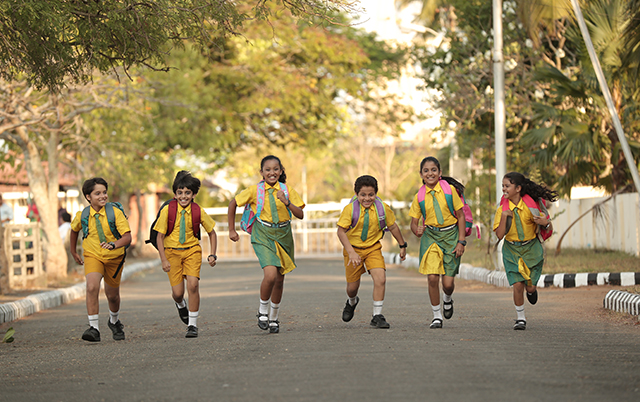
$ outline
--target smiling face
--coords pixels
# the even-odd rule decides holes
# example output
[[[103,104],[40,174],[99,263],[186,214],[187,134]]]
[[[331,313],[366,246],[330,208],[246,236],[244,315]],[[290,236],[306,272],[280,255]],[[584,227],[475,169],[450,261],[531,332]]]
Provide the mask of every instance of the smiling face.
[[[374,187],[368,186],[363,186],[357,194],[357,198],[359,202],[363,207],[368,208],[372,206],[375,200],[376,196],[376,192]]]
[[[422,167],[420,173],[420,175],[423,181],[428,187],[433,188],[437,185],[441,175],[441,171],[435,163],[431,161],[426,161]]]
[[[107,189],[104,185],[100,184],[95,184],[93,190],[87,195],[85,197],[95,211],[98,211],[105,206],[108,200]]]
[[[503,178],[502,183],[502,189],[504,197],[510,200],[517,205],[521,198],[520,193],[522,187],[518,185],[513,184],[509,178]]]
[[[180,188],[176,190],[175,197],[180,205],[181,207],[185,208],[194,200],[195,196],[195,195],[192,190],[191,190],[187,188]]]
[[[282,170],[281,166],[278,160],[273,159],[269,159],[265,161],[260,172],[262,176],[266,183],[272,186],[277,182],[280,177]]]

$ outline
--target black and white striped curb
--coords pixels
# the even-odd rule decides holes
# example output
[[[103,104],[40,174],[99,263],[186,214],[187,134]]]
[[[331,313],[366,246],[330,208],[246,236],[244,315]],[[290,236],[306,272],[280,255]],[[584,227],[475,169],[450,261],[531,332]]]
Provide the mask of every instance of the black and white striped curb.
[[[46,309],[59,306],[84,297],[86,293],[86,283],[81,283],[67,288],[30,295],[23,299],[13,302],[0,304],[0,324],[17,320]],[[124,266],[121,281],[125,280],[135,273],[145,270],[161,266],[160,260],[154,260],[152,261],[136,263]]]
[[[640,272],[625,272],[621,273],[589,273],[567,274],[554,274],[542,275],[536,286],[543,287],[548,287],[552,286],[568,288],[583,286],[598,285],[635,286],[634,285],[640,284]]]
[[[603,303],[603,307],[612,310],[638,316],[640,315],[640,295],[617,290],[610,290],[605,297]]]

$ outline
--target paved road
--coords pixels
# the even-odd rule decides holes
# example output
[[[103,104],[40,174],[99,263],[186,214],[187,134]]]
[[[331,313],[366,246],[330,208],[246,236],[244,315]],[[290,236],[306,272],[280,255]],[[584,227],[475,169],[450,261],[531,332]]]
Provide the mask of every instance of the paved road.
[[[390,330],[373,329],[368,324],[371,313],[371,281],[365,277],[361,291],[361,301],[353,321],[345,325],[340,318],[345,298],[342,262],[301,260],[298,269],[287,276],[281,314],[281,334],[269,334],[258,329],[255,320],[261,271],[255,263],[222,263],[216,268],[203,267],[200,338],[184,339],[185,330],[171,301],[166,274],[157,271],[140,274],[122,285],[123,318],[127,339],[120,342],[113,341],[106,326],[106,300],[101,296],[102,342],[94,344],[79,340],[87,322],[84,301],[78,301],[0,326],[0,334],[10,325],[16,329],[14,344],[0,344],[0,401],[351,401],[605,401],[640,401],[640,327],[616,324],[608,317],[582,313],[575,303],[601,305],[602,295],[588,299],[578,289],[542,289],[539,305],[527,308],[528,330],[512,331],[514,314],[510,290],[459,282],[453,319],[446,321],[443,330],[428,330],[429,316],[425,278],[401,269],[389,269],[387,298],[383,312],[392,326]]]

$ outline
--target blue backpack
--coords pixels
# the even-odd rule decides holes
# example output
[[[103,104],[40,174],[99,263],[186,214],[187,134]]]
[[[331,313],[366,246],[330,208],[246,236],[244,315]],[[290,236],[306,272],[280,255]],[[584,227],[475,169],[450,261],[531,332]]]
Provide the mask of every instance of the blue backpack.
[[[123,214],[127,218],[122,205],[118,202],[107,202],[105,205],[105,211],[108,221],[108,225],[113,235],[116,239],[120,239],[122,236],[119,232],[116,225],[116,220],[115,215],[114,206],[118,208]],[[81,222],[83,234],[83,240],[87,237],[89,233],[90,206],[84,208],[81,214]]]
[[[252,227],[256,220],[260,215],[263,209],[264,205],[265,192],[265,188],[264,179],[258,183],[257,188],[257,198],[256,213],[254,214],[249,203],[246,204],[242,216],[240,223],[241,229],[246,232],[250,234],[252,233]],[[288,189],[285,183],[279,182],[280,186],[284,193],[287,199],[289,199],[289,194]],[[290,216],[291,218],[291,211],[289,211]]]

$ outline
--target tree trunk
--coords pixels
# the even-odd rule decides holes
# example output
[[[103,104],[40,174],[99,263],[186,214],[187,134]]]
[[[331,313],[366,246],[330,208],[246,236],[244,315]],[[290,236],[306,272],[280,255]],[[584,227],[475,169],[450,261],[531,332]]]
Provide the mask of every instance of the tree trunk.
[[[45,257],[44,261],[48,279],[53,280],[66,277],[68,259],[58,229],[58,220],[57,211],[58,201],[57,194],[59,186],[57,163],[57,134],[52,133],[47,146],[48,150],[49,176],[46,175],[43,167],[42,160],[34,143],[28,139],[26,127],[19,127],[15,129],[24,141],[25,145],[23,149],[25,158],[25,165],[29,180],[29,184],[37,207],[45,236],[43,240]]]

